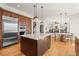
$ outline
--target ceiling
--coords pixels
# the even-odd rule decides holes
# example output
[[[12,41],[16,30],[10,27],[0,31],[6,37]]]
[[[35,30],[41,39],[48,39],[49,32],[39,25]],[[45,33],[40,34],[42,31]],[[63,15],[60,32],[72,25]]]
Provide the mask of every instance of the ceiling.
[[[45,7],[43,9],[43,17],[45,18],[49,18],[54,19],[58,17],[59,17],[60,13],[66,13],[71,16],[72,15],[78,14],[79,12],[79,3],[38,3],[37,6],[37,14],[40,19],[41,15],[41,6]],[[4,3],[7,5],[20,10],[25,12],[26,13],[27,13],[33,16],[34,15],[34,11],[33,7],[34,3]],[[20,6],[18,9],[17,5],[21,5]]]

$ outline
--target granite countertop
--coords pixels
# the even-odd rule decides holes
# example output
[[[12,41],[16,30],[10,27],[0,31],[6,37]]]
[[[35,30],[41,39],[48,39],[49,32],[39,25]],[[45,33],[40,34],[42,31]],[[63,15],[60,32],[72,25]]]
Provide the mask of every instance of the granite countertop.
[[[44,34],[33,34],[21,35],[23,37],[29,38],[37,40],[41,39],[47,36],[51,35],[51,33],[48,33]]]

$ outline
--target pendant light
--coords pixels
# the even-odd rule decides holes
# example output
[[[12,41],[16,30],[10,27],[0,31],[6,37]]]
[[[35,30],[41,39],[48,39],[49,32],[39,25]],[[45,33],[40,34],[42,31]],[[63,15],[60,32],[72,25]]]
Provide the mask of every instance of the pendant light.
[[[41,6],[41,23],[43,23],[43,6]]]
[[[41,21],[43,18],[43,6],[41,6]]]
[[[64,13],[65,17],[65,24],[67,24],[67,13]]]
[[[67,27],[67,32],[71,33],[70,32],[70,21],[69,16],[66,12],[65,15],[65,23]]]
[[[64,14],[60,13],[60,22],[62,25],[63,16],[62,15]]]
[[[34,7],[34,16],[33,20],[38,19],[37,14],[37,4],[32,6]]]

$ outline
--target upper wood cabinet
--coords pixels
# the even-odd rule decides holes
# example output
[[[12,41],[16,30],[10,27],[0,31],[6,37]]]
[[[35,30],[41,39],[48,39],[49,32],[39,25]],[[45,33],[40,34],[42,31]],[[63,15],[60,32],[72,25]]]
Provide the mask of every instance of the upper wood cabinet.
[[[1,13],[1,7],[0,9],[0,15]]]
[[[18,15],[14,13],[11,13],[11,17],[18,18]]]
[[[27,33],[31,33],[31,18],[27,17],[26,18],[26,28],[28,29],[25,29],[29,32]]]
[[[0,22],[2,22],[2,9],[0,7]]]
[[[0,49],[2,46],[2,9],[0,7]]]
[[[29,33],[31,33],[31,18],[22,16],[19,16],[19,27],[21,25],[25,25],[26,27],[26,31]]]
[[[0,7],[0,37],[2,34],[2,9]]]
[[[2,13],[2,15],[8,16],[16,18],[18,18],[18,14],[5,10],[3,10]]]
[[[26,18],[23,16],[19,16],[19,25],[25,25],[26,23]]]
[[[9,16],[11,16],[11,13],[9,11],[3,10],[2,13],[2,15]]]

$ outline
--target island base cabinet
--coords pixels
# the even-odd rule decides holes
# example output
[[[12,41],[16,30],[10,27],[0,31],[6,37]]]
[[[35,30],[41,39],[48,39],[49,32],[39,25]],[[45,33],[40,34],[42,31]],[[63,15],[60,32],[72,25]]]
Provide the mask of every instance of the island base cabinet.
[[[21,52],[27,56],[41,56],[50,48],[51,40],[51,36],[48,36],[44,38],[36,40],[37,39],[33,39],[24,37],[21,36],[21,41],[20,39],[21,47]]]
[[[75,50],[76,56],[79,56],[79,39],[77,38],[75,38]]]
[[[37,41],[35,40],[23,37],[21,37],[21,42],[20,40],[21,44],[21,52],[25,54],[27,56],[36,56],[37,54],[37,48],[36,50],[37,46]]]
[[[38,39],[37,47],[38,45],[37,50],[38,48],[37,52],[38,56],[40,56],[44,54],[50,47],[51,43],[51,39],[50,41],[51,37],[49,36],[46,37],[39,40]]]

